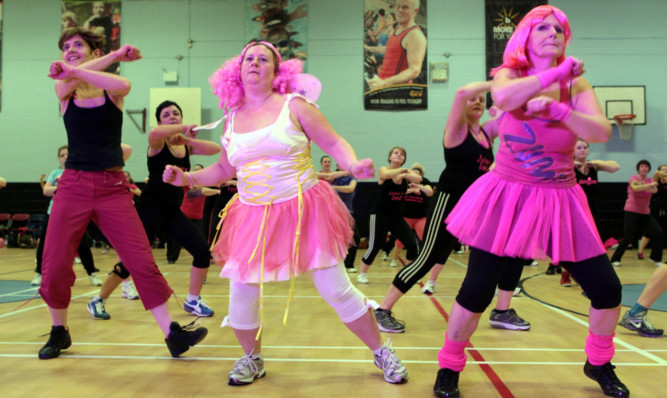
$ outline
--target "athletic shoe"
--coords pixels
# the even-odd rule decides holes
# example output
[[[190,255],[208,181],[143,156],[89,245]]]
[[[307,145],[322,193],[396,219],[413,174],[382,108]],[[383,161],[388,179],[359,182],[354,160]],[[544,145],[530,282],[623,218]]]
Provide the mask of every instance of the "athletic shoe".
[[[36,273],[34,277],[31,282],[31,285],[34,286],[40,286],[42,281],[42,276],[40,273]]]
[[[80,258],[79,257],[75,257],[74,262],[76,264],[80,264],[82,263]]]
[[[608,362],[600,366],[594,366],[587,360],[584,367],[584,371],[585,375],[599,383],[605,395],[615,397],[629,397],[630,393],[627,387],[619,380],[614,371],[615,366]]]
[[[58,357],[61,351],[70,347],[71,345],[71,337],[68,330],[63,326],[52,326],[49,339],[46,343],[40,350],[38,355],[39,359],[52,359]]]
[[[562,267],[559,265],[557,265],[556,268],[556,273],[558,274],[562,274]]]
[[[458,388],[459,372],[457,372],[447,368],[442,368],[438,371],[435,384],[433,390],[436,396],[442,398],[457,398],[460,396],[460,392]]]
[[[489,320],[490,325],[494,328],[502,329],[513,330],[525,331],[530,329],[530,323],[521,318],[512,307],[507,312],[501,313],[497,312],[494,308],[491,312]]]
[[[350,268],[346,268],[346,271],[349,273],[357,273],[357,272],[356,268],[352,267]]]
[[[168,336],[165,341],[172,357],[177,357],[188,350],[191,347],[197,344],[205,338],[208,331],[206,328],[202,327],[195,329],[194,321],[189,324],[182,327],[176,322],[172,321],[170,325],[170,331]]]
[[[400,360],[391,346],[391,340],[389,339],[387,343],[381,347],[381,350],[379,354],[374,355],[376,366],[382,370],[384,374],[384,378],[388,383],[401,384],[407,382],[409,377],[407,370]]]
[[[545,274],[550,275],[555,275],[558,267],[557,266],[550,263],[548,266],[547,270],[546,270]]]
[[[398,265],[397,261],[395,259],[391,259],[393,260],[390,263],[390,267],[397,267]]]
[[[123,283],[122,291],[121,296],[129,300],[135,300],[139,299],[139,295],[134,287],[132,282],[127,283],[127,284]]]
[[[102,280],[98,277],[96,273],[93,273],[89,275],[89,281],[92,286],[102,286],[103,284]]]
[[[665,264],[661,262],[654,262],[654,263],[656,267],[660,267]]]
[[[433,283],[430,279],[429,281],[427,281],[421,291],[422,291],[423,294],[432,294],[435,292],[434,289],[434,281]]]
[[[200,295],[196,301],[189,301],[186,299],[183,307],[186,312],[193,314],[199,317],[208,317],[213,315],[214,311],[209,307],[201,300],[201,296]]]
[[[388,261],[388,253],[383,251],[382,254],[382,261]]]
[[[388,333],[403,333],[405,330],[405,322],[400,320],[396,320],[393,316],[392,312],[388,310],[376,309],[374,312],[378,326],[380,331]]]
[[[563,274],[562,272],[560,284],[563,287],[570,287],[572,286],[572,282],[570,278],[569,272],[564,272]]]
[[[637,259],[639,260],[643,260],[644,258],[643,254],[642,252],[638,252],[637,255]]]
[[[110,319],[110,315],[105,310],[104,300],[100,298],[92,297],[87,306],[87,311],[91,314],[93,319],[100,320],[106,320]]]
[[[531,268],[532,267],[535,267],[539,265],[538,261],[534,260],[530,263]]]
[[[641,312],[636,315],[638,316],[632,317],[629,310],[625,312],[619,324],[619,325],[633,331],[637,331],[641,336],[646,337],[662,337],[664,333],[664,329],[655,329],[651,322],[647,319],[646,312]]]
[[[233,369],[228,373],[228,385],[233,386],[237,386],[250,384],[256,379],[265,377],[266,373],[264,366],[264,360],[262,354],[253,355],[251,354],[246,354],[235,362]]]
[[[368,278],[366,274],[367,273],[361,273],[357,276],[356,281],[357,283],[362,284],[368,284],[369,282]]]
[[[612,266],[617,267],[621,267],[621,265],[620,261],[614,261],[610,264],[612,264]]]

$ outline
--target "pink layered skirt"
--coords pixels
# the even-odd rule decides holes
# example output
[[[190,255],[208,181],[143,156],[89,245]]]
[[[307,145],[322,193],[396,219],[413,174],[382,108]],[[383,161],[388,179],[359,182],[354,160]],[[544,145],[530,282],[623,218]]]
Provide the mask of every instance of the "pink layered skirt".
[[[318,183],[303,193],[303,205],[300,236],[297,249],[295,244],[299,214],[298,198],[270,205],[247,205],[236,199],[230,206],[223,221],[218,240],[211,252],[217,264],[223,267],[221,276],[242,283],[255,283],[286,280],[312,270],[334,266],[344,259],[349,245],[353,243],[352,217],[344,204],[328,183]]]
[[[446,220],[448,230],[465,244],[499,256],[516,257],[527,259],[544,259],[547,255],[556,264],[563,261],[578,262],[606,253],[588,206],[586,197],[582,189],[577,185],[567,188],[553,188],[528,185],[507,180],[490,171],[478,179],[463,195]]]

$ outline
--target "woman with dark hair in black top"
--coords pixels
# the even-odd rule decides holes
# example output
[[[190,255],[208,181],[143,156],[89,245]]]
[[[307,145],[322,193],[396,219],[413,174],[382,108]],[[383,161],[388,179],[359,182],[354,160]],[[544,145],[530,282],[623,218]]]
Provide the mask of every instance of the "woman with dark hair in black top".
[[[411,260],[416,257],[418,249],[418,243],[407,223],[403,218],[403,207],[404,197],[410,183],[421,183],[422,177],[416,172],[402,167],[406,160],[406,152],[404,148],[396,146],[390,150],[388,160],[391,165],[380,167],[378,175],[379,193],[376,201],[371,211],[369,223],[369,246],[362,259],[362,271],[356,278],[357,283],[365,284],[369,283],[366,273],[385,242],[387,231],[391,231],[391,233],[403,242],[407,250],[406,258]]]
[[[102,57],[104,37],[81,28],[69,28],[62,32],[58,45],[62,52],[62,60],[51,63],[49,77],[56,80],[55,87],[67,133],[69,156],[54,197],[43,257],[42,282],[39,292],[49,309],[53,324],[48,342],[39,351],[39,359],[57,358],[61,351],[70,347],[72,342],[67,325],[68,308],[71,298],[71,288],[76,278],[72,268],[76,248],[90,220],[95,222],[112,244],[132,276],[145,308],[150,310],[164,334],[166,343],[175,358],[206,337],[207,329],[201,328],[191,331],[172,321],[167,302],[173,292],[155,264],[150,245],[133,204],[127,180],[123,172],[124,161],[121,147],[122,113],[124,99],[132,86],[127,78],[102,71],[115,62],[129,62],[142,58],[138,49],[127,45]]]
[[[384,299],[375,313],[379,328],[382,332],[401,333],[405,331],[405,323],[395,319],[391,310],[398,300],[438,263],[438,273],[459,240],[446,230],[445,220],[464,192],[476,179],[488,171],[494,160],[492,142],[497,135],[497,126],[493,118],[482,127],[479,122],[485,110],[485,92],[491,88],[491,82],[475,82],[466,85],[458,89],[447,120],[443,135],[444,154],[446,166],[440,177],[427,217],[421,251],[416,259],[405,267],[397,274]],[[514,310],[509,308],[509,303],[520,278],[523,265],[517,258],[516,264],[509,264],[503,268],[498,286],[498,302],[491,314],[490,322],[493,327],[517,330],[527,330],[531,325],[519,317]]]
[[[149,177],[141,196],[137,200],[135,205],[149,241],[153,241],[158,228],[193,255],[193,264],[191,270],[189,292],[183,307],[185,311],[201,317],[212,316],[214,312],[201,299],[200,293],[206,277],[210,263],[210,253],[207,243],[197,228],[180,210],[184,189],[162,182],[162,173],[167,164],[174,165],[186,171],[190,169],[189,154],[213,155],[220,152],[220,146],[209,141],[195,139],[194,125],[183,125],[181,108],[173,101],[163,101],[156,109],[157,126],[148,133],[148,161]],[[105,281],[98,296],[92,297],[87,307],[88,311],[94,319],[110,319],[105,309],[104,302],[122,281],[120,274],[111,272]],[[118,263],[114,267],[124,274],[123,263]]]

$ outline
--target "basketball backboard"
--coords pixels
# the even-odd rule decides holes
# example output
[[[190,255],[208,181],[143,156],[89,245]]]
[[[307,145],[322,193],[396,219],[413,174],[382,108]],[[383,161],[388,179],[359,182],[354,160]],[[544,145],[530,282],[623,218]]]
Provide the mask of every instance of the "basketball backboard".
[[[617,124],[613,117],[620,114],[635,114],[634,125],[646,125],[646,121],[645,86],[595,86],[593,87],[603,112],[612,124]]]

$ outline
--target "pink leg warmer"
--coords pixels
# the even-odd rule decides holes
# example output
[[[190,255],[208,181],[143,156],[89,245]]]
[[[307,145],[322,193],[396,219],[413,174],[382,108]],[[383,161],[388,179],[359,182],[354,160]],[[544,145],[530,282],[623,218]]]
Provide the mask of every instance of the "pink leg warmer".
[[[454,342],[450,340],[446,334],[445,339],[445,344],[438,354],[438,359],[440,368],[447,368],[460,373],[465,367],[467,357],[465,353],[465,347],[468,341],[460,342]]]
[[[602,336],[594,334],[593,332],[589,330],[589,335],[586,341],[585,352],[587,355],[590,363],[595,366],[600,366],[611,361],[615,353],[615,346],[613,340],[615,333],[611,336]]]

